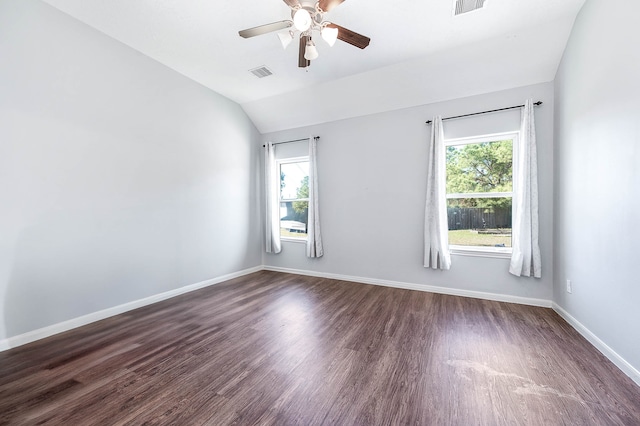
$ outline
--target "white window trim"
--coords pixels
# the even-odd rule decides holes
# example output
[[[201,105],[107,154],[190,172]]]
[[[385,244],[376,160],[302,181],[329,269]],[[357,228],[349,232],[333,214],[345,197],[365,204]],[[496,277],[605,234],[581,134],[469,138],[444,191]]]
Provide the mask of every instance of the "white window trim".
[[[445,147],[451,146],[473,144],[498,141],[508,139],[512,140],[513,153],[512,172],[513,180],[517,176],[516,171],[516,159],[518,154],[520,131],[513,131],[468,137],[451,139],[445,139],[444,143]],[[450,245],[449,245],[450,254],[455,255],[477,257],[502,258],[510,258],[512,254],[512,247],[490,247]],[[445,195],[447,199],[462,198],[493,198],[512,197],[512,218],[515,204],[515,191],[509,192],[481,193],[458,193]],[[515,186],[515,182],[512,182],[512,190]]]
[[[303,162],[309,162],[309,156],[300,156],[298,157],[291,157],[283,159],[276,160],[276,169],[278,172],[278,185],[280,181],[280,166],[283,164],[287,164]],[[286,237],[280,236],[281,241],[300,243],[306,244],[308,237],[302,237],[298,238],[290,237]],[[304,199],[282,199],[280,188],[278,191],[278,206],[280,206],[281,202],[292,201],[309,201],[309,198]],[[280,223],[280,218],[278,220]]]
[[[449,245],[450,254],[454,255],[475,257],[503,258],[507,259],[511,258],[512,252],[512,247],[490,247],[468,246]]]

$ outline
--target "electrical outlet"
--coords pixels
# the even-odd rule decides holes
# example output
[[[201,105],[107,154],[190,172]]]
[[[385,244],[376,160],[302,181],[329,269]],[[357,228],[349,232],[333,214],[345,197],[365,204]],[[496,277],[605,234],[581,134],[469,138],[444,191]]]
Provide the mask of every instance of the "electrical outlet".
[[[572,293],[572,287],[571,280],[567,279],[566,282],[566,290],[568,293]]]

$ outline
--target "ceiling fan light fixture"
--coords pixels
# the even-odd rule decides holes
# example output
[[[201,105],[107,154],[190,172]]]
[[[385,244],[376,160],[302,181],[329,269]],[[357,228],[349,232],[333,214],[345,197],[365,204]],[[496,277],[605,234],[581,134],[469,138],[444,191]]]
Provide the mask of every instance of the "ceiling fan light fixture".
[[[294,38],[294,34],[291,30],[286,32],[282,32],[277,34],[280,41],[282,45],[283,49],[286,49],[291,42],[292,42]]]
[[[313,60],[317,59],[319,55],[314,43],[310,40],[309,40],[306,46],[305,51],[304,58],[308,60]]]
[[[306,9],[301,8],[295,12],[293,19],[295,28],[302,32],[307,31],[311,27],[312,21],[310,13]]]
[[[360,49],[366,48],[370,43],[370,38],[329,21],[324,21],[325,13],[344,2],[346,0],[283,0],[290,10],[290,19],[278,21],[238,31],[240,37],[249,38],[272,32],[277,34],[282,47],[286,49],[291,42],[299,36],[299,42],[297,48],[297,60],[299,69],[309,67],[311,61],[317,59],[319,55],[316,44],[310,39],[314,37],[322,37],[331,48],[339,40]],[[448,0],[460,2],[481,2],[485,3],[492,0]]]
[[[326,26],[324,26],[321,31],[321,35],[325,42],[331,47],[333,47],[337,39],[338,35],[338,28],[334,28]]]

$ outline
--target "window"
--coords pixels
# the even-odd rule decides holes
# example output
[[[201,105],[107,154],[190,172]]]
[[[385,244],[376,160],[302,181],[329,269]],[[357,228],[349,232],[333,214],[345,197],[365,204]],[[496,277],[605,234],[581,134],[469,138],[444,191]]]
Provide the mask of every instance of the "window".
[[[517,148],[518,132],[468,138],[446,140],[446,179],[447,209],[450,249],[455,253],[472,252],[511,253],[511,243],[513,192],[513,164],[514,153]]]
[[[277,161],[277,166],[280,177],[279,206],[280,204],[280,238],[306,241],[307,235],[309,192],[309,164],[308,157],[300,157]]]

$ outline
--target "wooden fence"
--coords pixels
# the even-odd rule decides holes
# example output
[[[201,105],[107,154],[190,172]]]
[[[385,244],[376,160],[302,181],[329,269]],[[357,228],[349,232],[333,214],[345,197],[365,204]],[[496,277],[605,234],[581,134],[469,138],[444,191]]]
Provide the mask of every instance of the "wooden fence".
[[[511,208],[472,208],[450,207],[447,209],[448,217],[448,224],[449,230],[471,229],[480,230],[484,229],[511,228],[512,218],[512,213]]]

